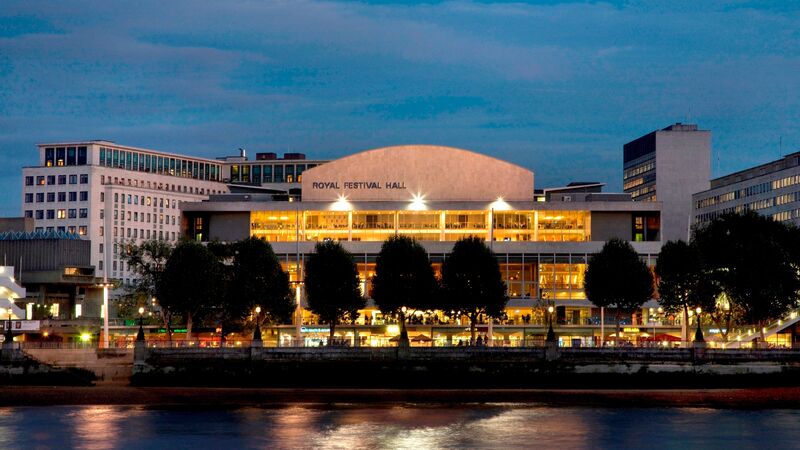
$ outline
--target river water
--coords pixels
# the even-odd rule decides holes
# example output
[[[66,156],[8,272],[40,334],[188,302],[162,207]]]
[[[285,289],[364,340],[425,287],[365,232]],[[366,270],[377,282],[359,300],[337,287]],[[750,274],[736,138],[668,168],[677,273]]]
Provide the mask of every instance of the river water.
[[[616,408],[548,407],[520,404],[429,405],[421,404],[386,406],[336,404],[332,405],[290,405],[266,408],[212,409],[153,409],[145,407],[103,406],[27,407],[0,408],[0,448],[5,449],[159,449],[220,449],[231,450],[243,448],[278,449],[328,448],[355,449],[464,449],[557,448],[561,450],[576,448],[798,448],[800,444],[800,410],[728,410],[697,408]]]

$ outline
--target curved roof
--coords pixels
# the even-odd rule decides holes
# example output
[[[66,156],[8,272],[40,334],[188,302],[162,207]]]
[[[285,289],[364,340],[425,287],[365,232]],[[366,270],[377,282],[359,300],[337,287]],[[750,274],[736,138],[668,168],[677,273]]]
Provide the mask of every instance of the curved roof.
[[[380,148],[364,151],[335,160],[308,170],[303,174],[302,193],[303,201],[333,201],[345,196],[348,200],[403,201],[419,196],[426,200],[449,201],[490,201],[499,199],[521,201],[533,200],[533,172],[517,165],[472,151],[452,147],[425,145],[406,145]]]

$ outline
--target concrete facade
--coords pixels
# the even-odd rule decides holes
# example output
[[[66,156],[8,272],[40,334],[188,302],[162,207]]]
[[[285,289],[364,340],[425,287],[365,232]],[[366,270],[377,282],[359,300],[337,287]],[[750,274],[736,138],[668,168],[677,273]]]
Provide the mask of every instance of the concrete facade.
[[[693,218],[694,225],[701,226],[726,213],[742,213],[748,211],[754,211],[760,214],[771,217],[775,220],[794,224],[800,226],[800,151],[785,156],[781,159],[711,180],[709,189],[698,192],[692,196]]]
[[[623,189],[632,195],[634,201],[659,201],[662,205],[661,226],[662,240],[688,240],[692,218],[692,194],[709,188],[710,169],[711,132],[697,129],[697,125],[677,123],[662,130],[655,131],[624,145],[623,180]]]
[[[531,171],[507,162],[465,150],[448,147],[421,145],[412,145],[382,148],[365,151],[336,160],[309,170],[305,173],[302,184],[303,201],[333,201],[342,198],[352,201],[409,201],[416,198],[432,201],[473,201],[478,200],[493,201],[499,198],[508,201],[523,201],[532,199],[534,177]]]

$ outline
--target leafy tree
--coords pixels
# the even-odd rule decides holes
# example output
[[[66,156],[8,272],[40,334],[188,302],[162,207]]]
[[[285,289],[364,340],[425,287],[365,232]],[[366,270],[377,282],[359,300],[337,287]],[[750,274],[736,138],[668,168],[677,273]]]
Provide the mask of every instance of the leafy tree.
[[[147,305],[153,297],[158,299],[157,287],[164,270],[175,246],[167,241],[155,239],[144,241],[139,244],[132,242],[123,242],[118,245],[120,258],[137,276],[134,280],[132,287],[118,305],[120,315],[134,316],[137,312],[139,306]],[[168,338],[171,339],[171,323],[173,319],[173,311],[162,306],[160,310],[161,318],[168,333]]]
[[[760,331],[766,323],[779,317],[788,310],[797,305],[797,297],[800,290],[800,233],[796,228],[749,211],[745,214],[730,214],[721,216],[702,228],[695,230],[693,241],[710,271],[718,281],[733,309],[741,313],[742,320],[749,324],[756,324]]]
[[[385,314],[392,314],[400,318],[401,326],[401,346],[409,343],[405,327],[406,313],[403,309],[434,309],[438,284],[426,251],[418,242],[407,236],[397,235],[391,237],[384,242],[378,255],[376,261],[375,275],[373,279],[373,297],[380,310]]]
[[[220,263],[216,256],[204,246],[192,241],[183,241],[178,244],[172,252],[156,285],[156,291],[161,307],[173,313],[179,313],[185,315],[187,328],[187,339],[191,338],[193,322],[202,318],[214,305],[218,305],[223,283],[222,268]]]
[[[619,336],[620,312],[625,311],[630,311],[640,307],[653,296],[654,290],[652,274],[646,264],[642,262],[630,243],[615,238],[606,242],[600,252],[591,256],[585,273],[584,288],[588,298],[596,307],[614,307],[616,311],[617,336]]]
[[[322,322],[330,324],[330,336],[329,343],[333,342],[334,334],[336,325],[346,320],[355,320],[358,316],[358,310],[365,306],[365,300],[360,291],[358,272],[353,256],[337,242],[328,240],[317,244],[314,253],[310,255],[306,262],[305,275],[305,283],[308,306],[311,311],[319,316]]]
[[[458,240],[442,265],[442,286],[447,309],[456,311],[458,315],[463,315],[468,317],[470,321],[471,345],[475,344],[475,331],[478,318],[482,315],[498,318],[503,316],[505,306],[508,301],[505,284],[503,280],[495,254],[480,238],[472,236]]]
[[[688,341],[688,311],[693,310],[697,307],[710,314],[717,308],[716,302],[720,292],[719,285],[710,273],[705,268],[700,255],[695,245],[689,244],[682,240],[666,242],[661,249],[655,269],[658,278],[659,302],[666,311],[681,311],[683,319],[682,338],[684,342]]]
[[[228,277],[227,289],[222,307],[224,311],[224,325],[240,323],[254,311],[256,306],[261,306],[261,319],[267,323],[282,324],[290,322],[295,307],[287,273],[283,271],[279,261],[271,246],[266,240],[258,238],[249,238],[229,245],[229,252],[222,251],[218,248],[212,252],[218,255],[231,254],[231,264],[226,266]]]

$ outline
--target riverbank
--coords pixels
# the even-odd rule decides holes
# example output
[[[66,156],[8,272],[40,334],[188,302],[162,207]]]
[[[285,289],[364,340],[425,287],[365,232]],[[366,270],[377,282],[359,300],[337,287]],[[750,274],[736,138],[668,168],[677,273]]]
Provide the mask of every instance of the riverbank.
[[[298,404],[322,406],[335,403],[352,405],[365,404],[389,406],[408,403],[456,404],[493,403],[518,403],[539,406],[638,407],[693,407],[757,409],[770,408],[800,409],[800,387],[736,389],[603,390],[593,389],[336,389],[202,388],[158,387],[136,387],[121,385],[106,384],[92,387],[55,387],[5,386],[0,397],[0,407],[19,406],[92,405],[137,405],[168,408],[188,406],[213,409],[244,407],[266,407],[289,404]]]

